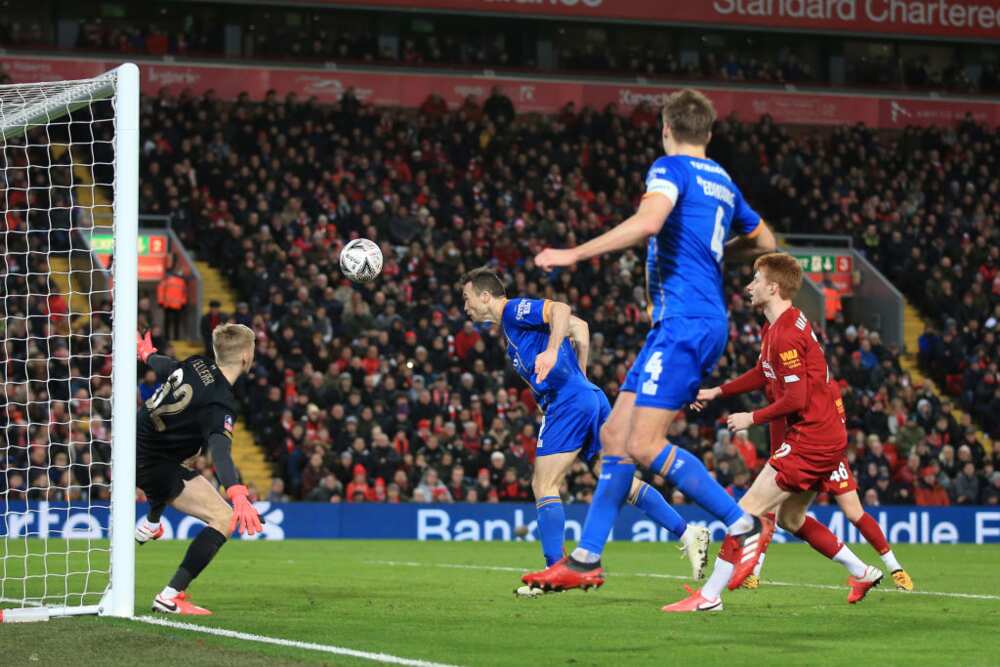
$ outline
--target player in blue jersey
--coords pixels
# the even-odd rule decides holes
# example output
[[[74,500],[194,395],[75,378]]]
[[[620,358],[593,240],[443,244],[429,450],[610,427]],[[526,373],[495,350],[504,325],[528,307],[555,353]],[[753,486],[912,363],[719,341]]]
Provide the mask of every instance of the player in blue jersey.
[[[623,385],[612,412],[600,431],[604,451],[601,475],[578,548],[563,562],[522,578],[526,584],[557,590],[604,583],[600,557],[638,462],[664,478],[724,523],[728,531],[712,576],[704,587],[706,591],[741,585],[774,534],[773,520],[746,514],[707,471],[698,458],[665,438],[676,413],[694,401],[702,378],[711,371],[727,344],[728,322],[722,287],[723,259],[749,259],[775,249],[775,239],[759,215],[747,203],[725,170],[705,155],[716,113],[709,99],[698,91],[685,90],[669,95],[662,111],[662,142],[667,155],[654,161],[646,176],[646,192],[635,214],[608,232],[574,249],[543,249],[534,262],[546,271],[647,242],[647,297],[652,328]]]
[[[530,387],[544,416],[539,433],[532,484],[538,515],[538,530],[546,565],[551,565],[563,558],[565,515],[559,490],[568,472],[578,456],[591,463],[601,451],[600,428],[612,409],[604,392],[587,379],[585,373],[589,351],[589,329],[587,323],[572,315],[569,305],[557,301],[526,298],[506,298],[504,284],[492,269],[484,267],[469,272],[461,280],[465,310],[473,322],[498,322],[506,341],[507,355],[517,372]],[[708,529],[687,524],[656,489],[632,477],[625,488],[628,502],[640,508],[658,524],[680,538],[682,553],[691,561],[693,577],[702,578],[707,558]],[[539,587],[525,586],[518,590],[518,594],[534,596],[543,592]]]

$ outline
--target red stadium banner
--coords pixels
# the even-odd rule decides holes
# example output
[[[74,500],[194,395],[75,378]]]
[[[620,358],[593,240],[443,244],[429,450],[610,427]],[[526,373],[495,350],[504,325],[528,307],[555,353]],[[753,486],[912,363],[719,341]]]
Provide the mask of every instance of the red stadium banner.
[[[692,2],[672,2],[667,0],[325,0],[327,5],[369,8],[373,6],[408,10],[433,10],[463,13],[480,13],[543,18],[631,20],[649,23],[682,23],[718,26],[830,32],[920,36],[955,39],[1000,39],[1000,5],[994,0],[696,0]]]
[[[440,94],[450,107],[459,106],[470,94],[481,104],[496,86],[509,96],[518,112],[555,112],[568,103],[601,109],[613,103],[621,114],[629,114],[644,101],[655,109],[678,86],[601,83],[586,81],[557,81],[523,78],[415,73],[330,70],[320,69],[187,64],[140,64],[142,91],[149,95],[164,90],[174,94],[186,90],[198,95],[212,89],[222,99],[232,99],[245,92],[253,99],[261,99],[272,89],[281,97],[292,91],[303,98],[314,97],[322,103],[336,102],[349,87],[362,102],[383,106],[417,107],[432,93]],[[871,127],[890,128],[955,124],[970,113],[977,122],[1000,127],[1000,103],[959,99],[932,99],[807,92],[781,92],[751,89],[703,87],[722,118],[732,115],[742,121],[753,121],[768,113],[777,124],[832,125],[863,123]],[[17,83],[93,77],[116,66],[119,61],[91,59],[0,57],[0,67]]]

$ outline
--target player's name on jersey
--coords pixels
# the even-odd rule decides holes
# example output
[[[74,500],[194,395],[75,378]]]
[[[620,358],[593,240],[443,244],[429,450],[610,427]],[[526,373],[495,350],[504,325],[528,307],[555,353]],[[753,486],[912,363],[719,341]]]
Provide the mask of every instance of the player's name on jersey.
[[[735,206],[735,195],[732,190],[719,183],[705,179],[700,176],[696,175],[696,181],[703,191],[705,195],[722,201],[731,206]]]
[[[212,384],[215,382],[211,369],[206,361],[202,359],[195,359],[191,365],[205,386]]]

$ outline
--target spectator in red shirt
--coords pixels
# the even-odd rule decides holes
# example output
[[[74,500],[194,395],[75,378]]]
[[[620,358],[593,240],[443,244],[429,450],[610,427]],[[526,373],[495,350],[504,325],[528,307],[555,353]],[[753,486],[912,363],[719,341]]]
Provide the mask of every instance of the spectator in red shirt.
[[[470,420],[463,423],[463,432],[461,438],[462,448],[471,455],[477,454],[481,448],[481,439],[482,435],[476,422]]]
[[[372,345],[368,347],[365,358],[362,361],[362,367],[366,375],[371,375],[379,371],[381,363],[378,347]]]
[[[637,128],[648,127],[653,127],[659,120],[658,114],[651,106],[648,102],[643,101],[636,107],[631,116],[630,121],[633,127]]]
[[[363,501],[371,501],[375,500],[375,494],[374,490],[368,482],[367,477],[367,471],[363,465],[357,463],[353,470],[353,477],[351,483],[347,485],[346,498],[351,502],[357,502],[356,494],[361,493],[363,497],[360,499]]]
[[[907,458],[906,463],[897,470],[894,476],[894,480],[902,487],[908,488],[912,490],[914,486],[918,481],[918,475],[920,471],[920,456],[915,453],[911,453]]]
[[[475,329],[472,321],[466,321],[462,329],[455,335],[454,340],[455,354],[461,360],[465,360],[469,353],[481,338],[480,334]]]
[[[527,460],[529,463],[533,463],[535,459],[537,444],[534,425],[530,423],[526,423],[522,428],[520,433],[516,436],[515,441],[511,449],[512,453],[519,458]]]
[[[511,502],[525,500],[529,498],[527,491],[522,486],[519,482],[516,469],[512,467],[505,469],[499,491],[499,500],[507,502]]]
[[[935,468],[931,466],[926,466],[921,472],[922,481],[919,483],[915,492],[915,500],[917,505],[922,506],[950,506],[950,499],[946,490],[938,481]]]
[[[740,430],[735,435],[732,441],[748,469],[756,472],[759,468],[761,464],[758,460],[758,456],[755,445],[748,439],[748,430]]]
[[[420,108],[421,113],[432,118],[439,118],[447,113],[447,104],[439,94],[432,93],[425,99]]]

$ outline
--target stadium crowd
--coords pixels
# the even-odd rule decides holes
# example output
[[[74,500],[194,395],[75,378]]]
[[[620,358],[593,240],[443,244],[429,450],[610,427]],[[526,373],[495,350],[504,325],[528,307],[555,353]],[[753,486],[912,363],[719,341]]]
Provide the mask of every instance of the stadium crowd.
[[[348,96],[333,109],[279,100],[231,105],[205,99],[145,99],[144,122],[157,118],[166,130],[146,135],[142,200],[144,211],[169,213],[191,249],[221,265],[247,300],[234,312],[208,316],[247,323],[259,333],[259,362],[245,391],[247,418],[280,473],[261,496],[331,500],[528,500],[528,468],[539,420],[529,392],[506,366],[496,331],[478,331],[463,320],[453,281],[467,268],[491,261],[509,277],[513,290],[567,299],[595,332],[589,375],[612,396],[645,332],[640,253],[589,264],[551,279],[532,267],[529,256],[544,243],[563,245],[583,239],[628,214],[641,187],[643,169],[657,152],[654,133],[614,114],[589,112],[510,122],[510,102],[495,98],[483,109],[420,115],[364,107]],[[996,503],[1000,486],[996,455],[977,442],[971,423],[951,416],[952,401],[972,414],[994,439],[1000,434],[996,328],[1000,318],[995,161],[998,136],[967,121],[954,130],[912,130],[890,138],[859,128],[839,128],[828,136],[795,137],[764,119],[753,126],[721,121],[712,150],[773,224],[796,231],[848,232],[935,324],[920,340],[920,364],[954,396],[941,402],[901,371],[897,351],[840,316],[825,329],[831,370],[844,389],[851,429],[850,459],[866,503]],[[4,224],[4,411],[3,488],[7,498],[107,496],[109,402],[107,305],[80,327],[55,282],[43,280],[47,258],[62,257],[72,242],[71,223],[57,209],[44,217],[28,208],[27,180],[58,187],[31,189],[31,209],[45,209],[40,192],[59,199],[66,175],[43,159],[9,145],[4,186],[12,203]],[[675,423],[671,437],[701,454],[722,482],[739,495],[764,459],[765,433],[728,434],[721,426],[730,403]],[[727,273],[733,323],[731,343],[711,385],[747,367],[756,356],[760,322],[739,296],[749,268],[736,266]],[[339,278],[335,256],[344,239],[357,233],[381,240],[388,264],[380,281],[359,289]],[[568,497],[586,502],[595,480],[581,463],[564,489]],[[156,320],[151,303],[140,301],[142,323]],[[139,392],[147,397],[156,380],[146,376]],[[210,476],[210,462],[197,463]]]
[[[83,209],[72,215],[70,151],[49,154],[45,142],[89,142],[90,132],[83,122],[69,135],[65,123],[30,131],[27,137],[9,137],[5,142],[0,184],[6,208],[0,220],[0,254],[3,258],[0,288],[0,434],[0,504],[21,500],[108,500],[110,496],[111,342],[111,294],[100,280],[104,270],[94,265],[89,254],[71,252],[84,246],[81,236],[90,220]],[[79,304],[71,307],[66,268],[72,265],[78,291],[89,283],[92,312],[84,314]]]
[[[247,420],[276,468],[272,488],[255,490],[262,498],[322,501],[498,501],[531,499],[529,473],[540,419],[529,391],[508,367],[498,333],[464,321],[456,280],[468,268],[490,263],[505,275],[512,291],[568,301],[592,328],[590,376],[613,398],[645,334],[642,251],[590,262],[549,277],[533,267],[531,256],[544,245],[571,246],[629,215],[642,191],[645,170],[660,151],[655,121],[586,109],[549,118],[515,117],[503,93],[450,112],[430,102],[417,112],[366,107],[348,91],[338,104],[328,108],[297,99],[229,102],[193,97],[143,99],[144,137],[140,206],[144,212],[168,214],[188,247],[223,270],[244,300],[234,312],[211,315],[247,324],[258,333],[258,361],[244,390]],[[710,152],[741,184],[750,201],[779,229],[849,234],[940,327],[922,339],[921,356],[929,371],[959,393],[942,401],[900,369],[898,352],[876,333],[837,318],[827,325],[825,343],[832,372],[843,387],[851,437],[849,458],[867,504],[997,503],[1000,498],[1000,451],[990,453],[977,441],[971,422],[951,416],[955,400],[998,436],[995,327],[1000,313],[1000,278],[996,277],[997,180],[989,165],[998,152],[998,136],[968,122],[953,130],[911,130],[891,138],[858,127],[796,136],[764,119],[754,125],[720,121]],[[766,433],[758,429],[731,437],[722,426],[734,403],[721,403],[675,422],[670,437],[700,454],[722,483],[741,495],[766,457]],[[726,274],[732,319],[731,342],[710,386],[743,370],[756,360],[761,322],[741,297],[750,267],[733,265]],[[386,260],[382,277],[368,285],[353,285],[340,276],[336,257],[344,241],[358,235],[380,241]],[[563,491],[568,500],[587,502],[596,480],[578,463]],[[956,249],[943,242],[966,231],[970,238]],[[968,305],[948,295],[973,294]]]

